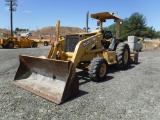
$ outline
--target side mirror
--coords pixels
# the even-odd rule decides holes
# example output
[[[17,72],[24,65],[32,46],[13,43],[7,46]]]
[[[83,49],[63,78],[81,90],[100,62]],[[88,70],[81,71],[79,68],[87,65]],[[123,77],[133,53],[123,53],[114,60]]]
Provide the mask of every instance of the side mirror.
[[[100,26],[100,21],[97,21],[97,26]]]

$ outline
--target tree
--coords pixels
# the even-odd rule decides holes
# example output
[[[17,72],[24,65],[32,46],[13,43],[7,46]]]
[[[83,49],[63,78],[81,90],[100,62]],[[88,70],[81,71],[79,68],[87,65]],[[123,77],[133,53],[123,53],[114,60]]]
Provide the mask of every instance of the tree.
[[[127,18],[124,20],[122,25],[121,26],[120,31],[120,35],[121,35],[123,39],[127,39],[127,36],[132,35],[144,37],[141,35],[143,35],[145,30],[146,30],[147,21],[145,16],[137,12],[136,12],[134,13],[128,18]]]
[[[156,38],[160,38],[160,31],[157,31],[156,34]]]
[[[145,31],[147,23],[146,18],[147,17],[145,17],[141,14],[137,12],[135,13],[134,13],[130,16],[129,20],[129,24],[130,32],[131,34],[137,36],[141,36],[141,34],[144,30]]]
[[[116,24],[113,24],[107,27],[104,27],[103,30],[106,31],[111,31],[114,38],[116,35],[116,29],[115,31]]]
[[[146,27],[146,31],[145,29],[144,34],[143,36],[145,37],[152,38],[157,38],[158,36],[154,28],[152,27]]]
[[[124,19],[122,24],[120,26],[120,37],[125,40],[127,39],[127,36],[131,35],[130,30],[131,32],[129,24],[129,19],[127,18],[125,19]]]
[[[140,37],[144,37],[155,38],[160,37],[160,31],[158,32],[157,33],[153,27],[148,27],[147,25],[147,21],[145,16],[144,15],[137,12],[133,13],[129,18],[125,18],[123,21],[123,22],[120,26],[120,37],[124,39],[125,40],[127,40],[127,37],[132,35]],[[115,34],[115,23],[111,25],[107,28],[108,27],[104,28],[104,32],[106,30],[110,30],[113,34],[114,36]]]
[[[15,28],[15,31],[19,31],[19,28]]]

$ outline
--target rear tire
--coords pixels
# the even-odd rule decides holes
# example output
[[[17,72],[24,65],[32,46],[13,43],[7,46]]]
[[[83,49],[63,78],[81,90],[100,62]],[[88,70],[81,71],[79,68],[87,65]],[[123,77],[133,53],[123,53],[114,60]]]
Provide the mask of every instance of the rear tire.
[[[90,64],[88,68],[89,71],[88,71],[90,79],[95,82],[98,82],[104,80],[106,78],[108,66],[106,59],[98,57],[97,57],[93,59]]]
[[[115,68],[120,70],[121,69],[126,69],[127,68],[129,64],[130,54],[130,49],[128,44],[121,42],[121,44],[120,42],[116,48],[116,53],[117,65],[116,63]]]
[[[9,41],[6,46],[8,49],[13,49],[14,47],[14,42],[13,41]]]
[[[33,47],[37,47],[38,46],[37,42],[33,42],[32,48]]]
[[[46,41],[44,41],[44,46],[48,46],[48,42]]]

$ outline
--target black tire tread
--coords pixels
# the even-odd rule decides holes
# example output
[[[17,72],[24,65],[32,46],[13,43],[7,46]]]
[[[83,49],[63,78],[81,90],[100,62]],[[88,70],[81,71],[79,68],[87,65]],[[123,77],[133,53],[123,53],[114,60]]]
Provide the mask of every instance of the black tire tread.
[[[115,67],[118,69],[126,69],[128,67],[130,55],[130,50],[129,45],[123,42],[122,42],[120,43],[119,43],[116,49],[117,65],[116,63]],[[124,64],[123,60],[123,56],[125,49],[128,49],[128,53],[129,51],[128,56],[128,63],[126,64]]]
[[[6,48],[11,49],[15,48],[14,47],[14,43],[13,41],[9,41],[6,46]],[[13,46],[13,47],[10,47],[9,43],[10,45],[12,42]]]
[[[44,41],[44,46],[48,46],[48,42],[46,41]]]
[[[33,42],[32,48],[33,47],[37,47],[38,45],[38,43],[37,42]]]
[[[103,80],[104,79],[105,79],[107,72],[106,73],[103,77],[99,77],[97,73],[99,70],[100,64],[105,63],[107,67],[107,64],[108,66],[106,59],[98,57],[95,58],[94,57],[90,64],[88,68],[89,71],[88,71],[90,79],[95,82],[98,82]]]

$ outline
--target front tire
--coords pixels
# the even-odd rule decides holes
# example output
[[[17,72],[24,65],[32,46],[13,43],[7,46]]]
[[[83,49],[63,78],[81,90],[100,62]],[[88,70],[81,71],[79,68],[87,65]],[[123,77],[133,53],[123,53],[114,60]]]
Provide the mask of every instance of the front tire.
[[[120,69],[118,70],[122,69],[126,69],[127,68],[129,64],[130,54],[130,49],[128,44],[121,42],[121,44],[120,42],[116,48],[116,54],[117,64],[115,65],[116,69]]]
[[[89,71],[88,71],[90,79],[95,82],[98,82],[104,80],[106,77],[108,68],[108,64],[106,60],[106,59],[98,57],[97,57],[93,59],[90,64],[88,68]]]
[[[13,49],[14,47],[14,42],[13,41],[9,41],[7,44],[7,48],[9,49]]]
[[[44,41],[44,46],[48,46],[48,42],[46,41]]]
[[[38,46],[37,42],[33,42],[32,48],[33,47],[37,47]]]

